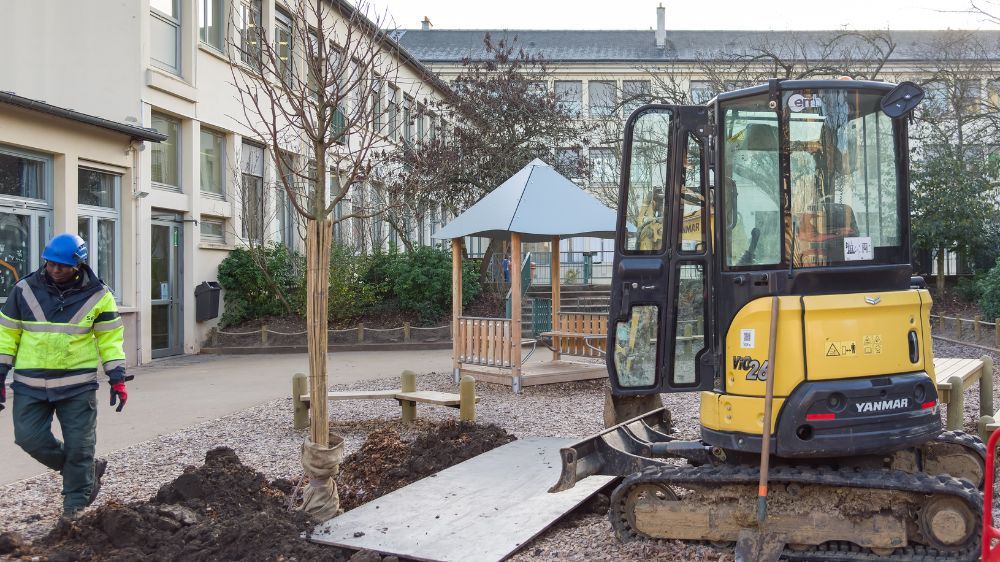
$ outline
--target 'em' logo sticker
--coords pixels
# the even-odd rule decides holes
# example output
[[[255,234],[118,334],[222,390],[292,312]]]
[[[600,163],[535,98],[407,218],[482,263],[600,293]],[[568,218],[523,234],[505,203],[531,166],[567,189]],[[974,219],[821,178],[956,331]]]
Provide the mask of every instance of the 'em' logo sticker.
[[[797,93],[789,96],[787,103],[789,110],[793,112],[801,112],[808,109],[823,107],[822,101],[819,97],[813,96],[807,97]]]

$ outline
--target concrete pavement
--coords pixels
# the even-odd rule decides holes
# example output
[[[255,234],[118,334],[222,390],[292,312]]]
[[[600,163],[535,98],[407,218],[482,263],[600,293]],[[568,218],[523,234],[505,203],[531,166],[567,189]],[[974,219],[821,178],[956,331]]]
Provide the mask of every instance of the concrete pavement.
[[[209,420],[225,416],[275,398],[291,396],[291,374],[308,371],[306,354],[238,356],[202,355],[169,358],[155,361],[150,365],[128,370],[137,377],[128,383],[129,399],[124,412],[116,413],[108,404],[109,396],[106,381],[99,390],[98,435],[97,454],[101,455]],[[419,374],[431,372],[449,372],[451,367],[450,349],[431,350],[368,352],[339,352],[330,355],[330,383],[336,384],[398,376],[406,368]],[[0,485],[43,473],[48,470],[15,446],[11,418],[12,394],[8,393],[8,408],[0,413]],[[59,435],[57,421],[53,430]]]

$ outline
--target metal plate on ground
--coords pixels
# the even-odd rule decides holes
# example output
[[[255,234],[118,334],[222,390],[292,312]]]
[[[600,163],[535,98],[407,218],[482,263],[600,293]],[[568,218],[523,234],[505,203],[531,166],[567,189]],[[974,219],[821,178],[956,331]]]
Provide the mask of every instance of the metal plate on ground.
[[[607,476],[590,476],[569,490],[554,494],[546,492],[558,479],[561,467],[559,449],[575,441],[570,439],[533,437],[518,440],[458,464],[356,508],[317,527],[309,539],[314,542],[357,549],[366,549],[420,560],[443,561],[498,561],[507,556],[592,495],[613,479]]]

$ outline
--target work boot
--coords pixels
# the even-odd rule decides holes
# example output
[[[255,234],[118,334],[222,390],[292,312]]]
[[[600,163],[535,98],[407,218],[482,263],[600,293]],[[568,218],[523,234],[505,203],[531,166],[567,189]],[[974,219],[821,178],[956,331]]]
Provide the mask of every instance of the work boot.
[[[107,468],[107,459],[99,458],[95,459],[94,466],[95,475],[94,482],[92,486],[92,490],[87,505],[89,506],[94,502],[101,488],[101,480]]]
[[[83,507],[73,507],[71,508],[65,508],[63,513],[60,520],[66,523],[71,523],[79,519],[83,515],[85,508]]]

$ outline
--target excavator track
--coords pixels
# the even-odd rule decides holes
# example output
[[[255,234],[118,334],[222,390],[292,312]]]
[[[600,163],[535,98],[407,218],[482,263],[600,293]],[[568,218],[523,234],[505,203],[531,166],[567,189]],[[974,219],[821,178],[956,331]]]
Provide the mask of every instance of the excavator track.
[[[841,540],[826,541],[819,544],[797,544],[785,547],[781,557],[791,560],[806,561],[910,562],[970,562],[978,559],[982,520],[982,496],[976,486],[965,480],[944,475],[932,475],[881,469],[834,469],[825,467],[778,466],[771,469],[769,476],[769,505],[790,486],[826,487],[839,490],[876,490],[892,494],[897,499],[899,504],[913,503],[912,498],[918,496],[928,504],[951,504],[966,517],[960,539],[945,547],[912,543],[892,548],[869,549]],[[649,536],[633,526],[636,517],[636,490],[674,487],[695,490],[718,490],[731,487],[754,494],[759,476],[758,467],[743,465],[723,465],[719,466],[652,466],[627,477],[612,493],[609,517],[616,534],[622,540],[678,538],[670,536]],[[921,518],[934,517],[922,512],[926,507],[908,514],[909,519],[900,523],[910,535],[920,533]]]

